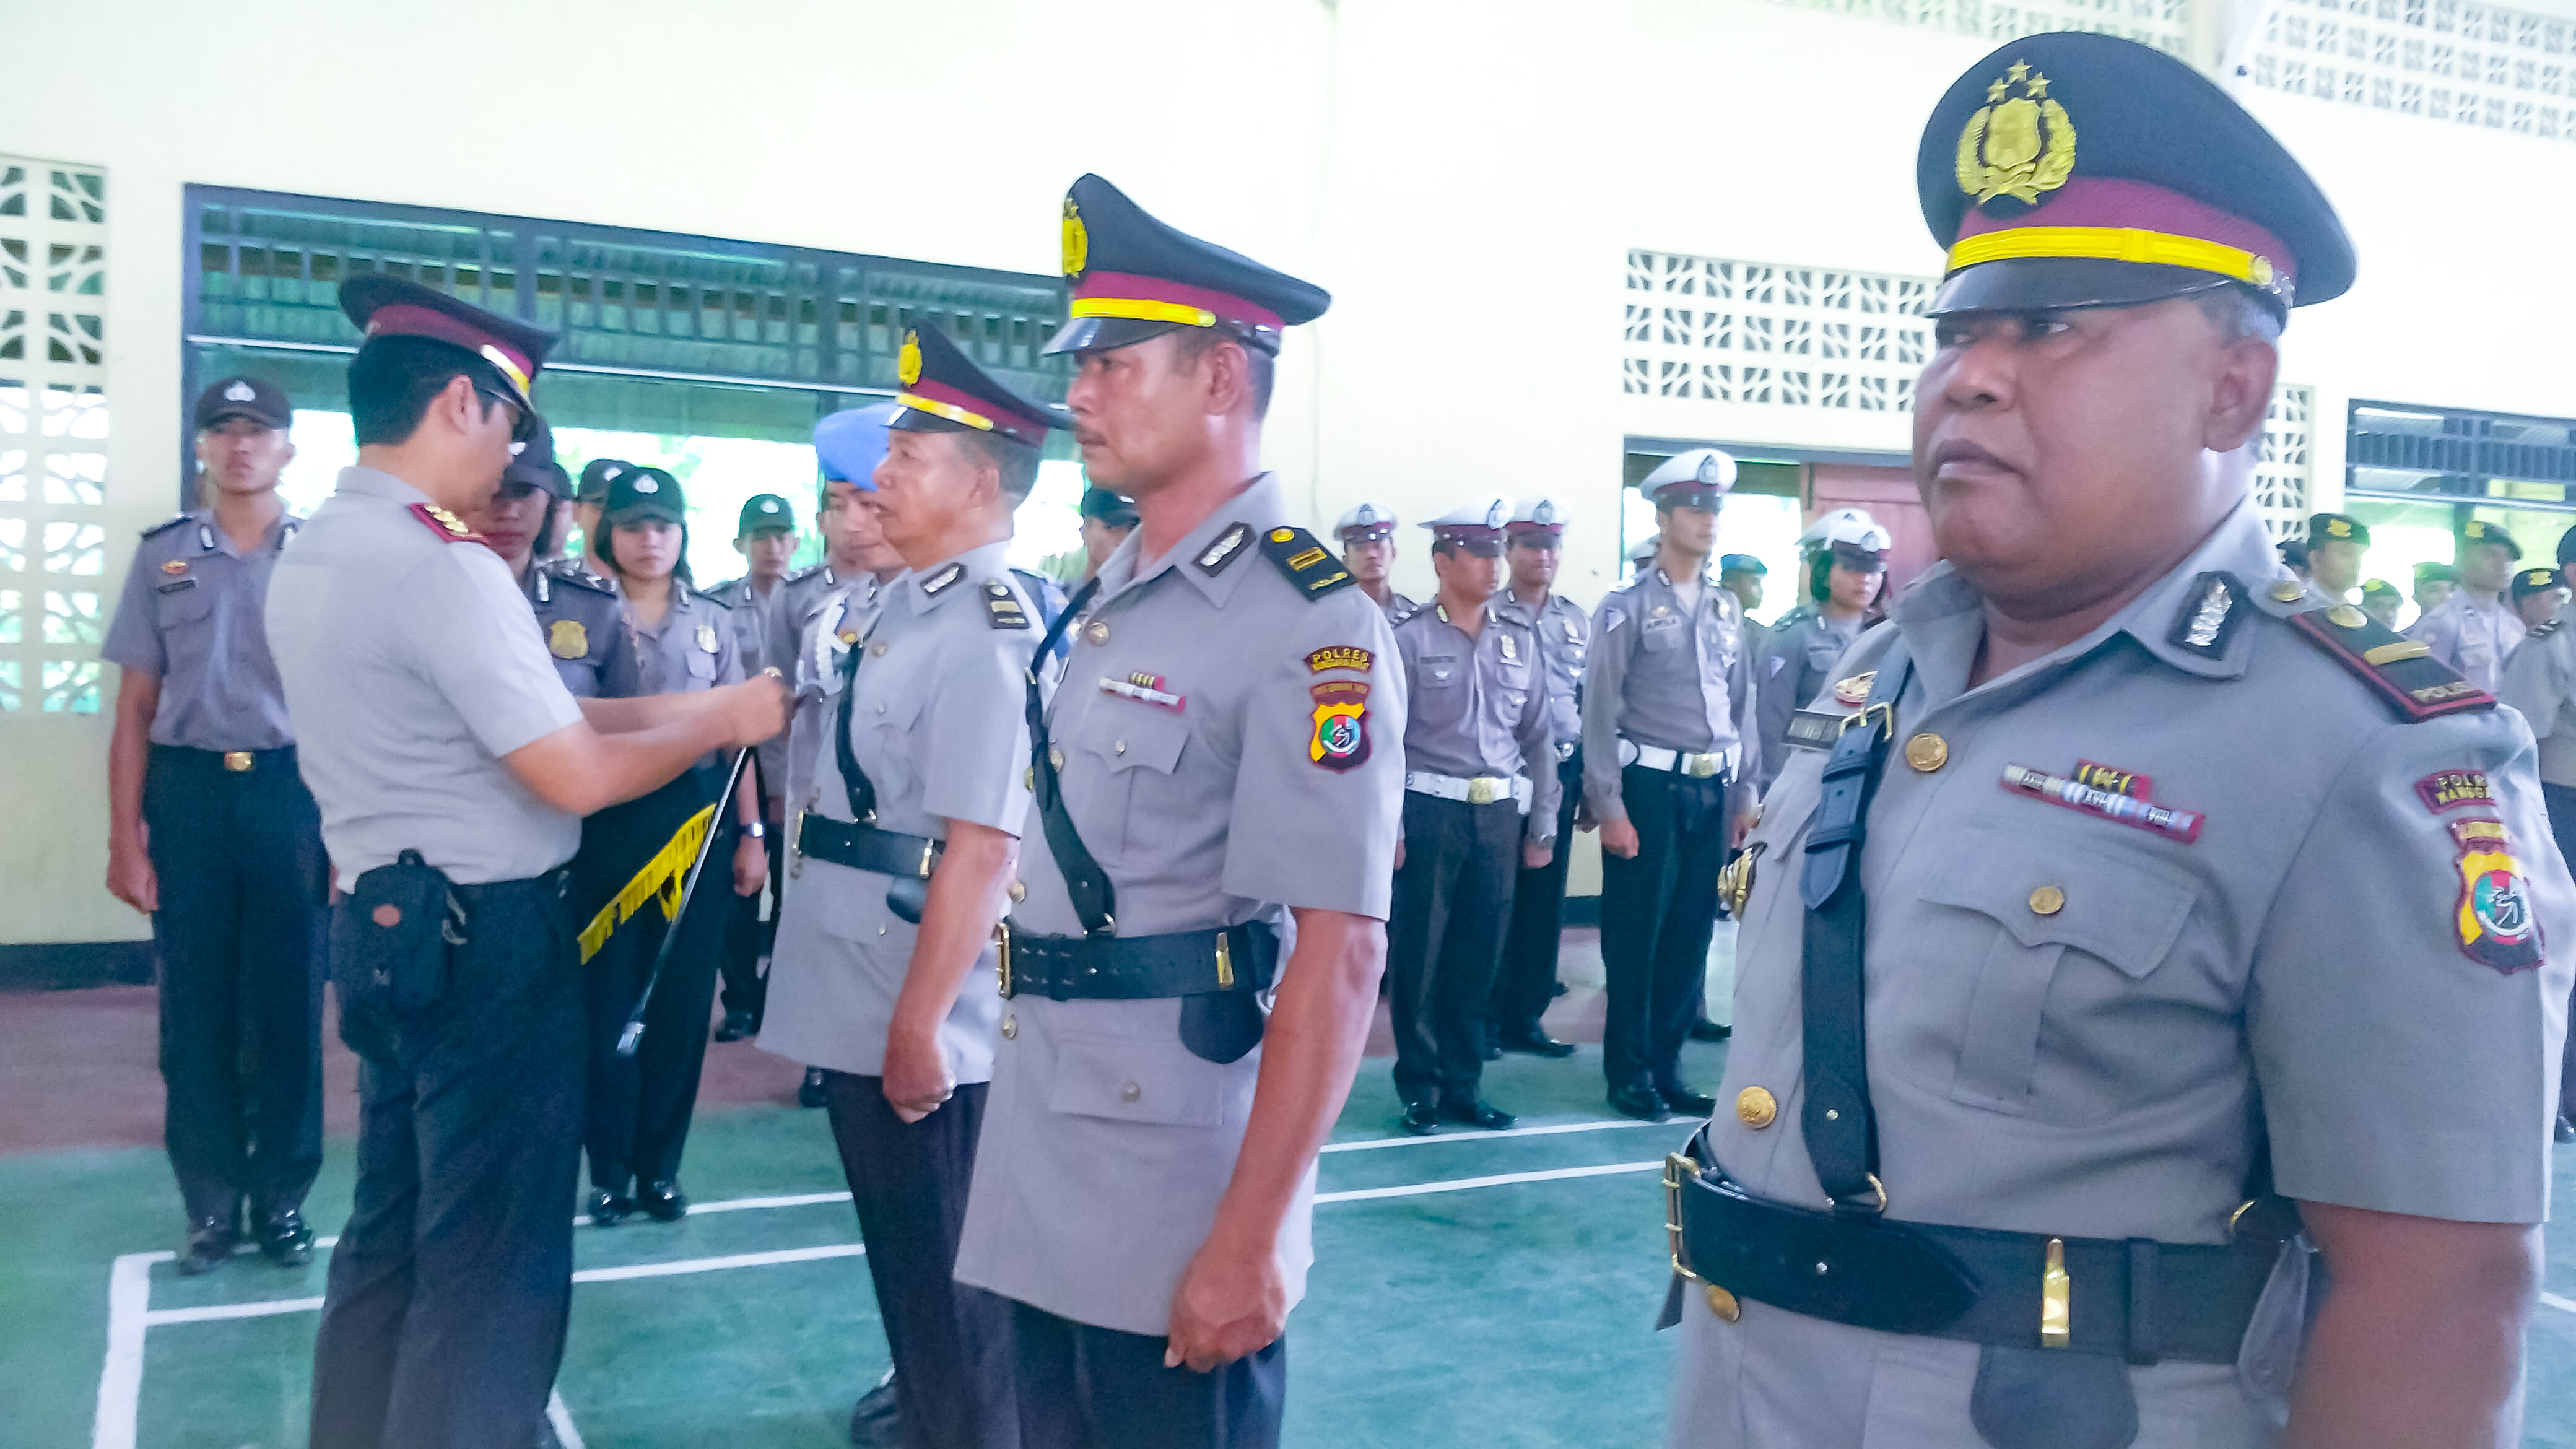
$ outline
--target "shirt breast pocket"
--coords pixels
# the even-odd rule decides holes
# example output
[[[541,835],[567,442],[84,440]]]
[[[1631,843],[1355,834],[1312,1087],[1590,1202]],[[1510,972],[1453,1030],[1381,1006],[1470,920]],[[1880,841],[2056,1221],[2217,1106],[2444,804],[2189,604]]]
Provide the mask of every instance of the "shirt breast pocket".
[[[155,602],[155,618],[158,628],[166,635],[204,622],[211,616],[214,601],[212,592],[198,580],[191,578],[176,583],[158,586]]]
[[[1424,656],[1418,661],[1417,672],[1418,686],[1425,689],[1453,687],[1461,681],[1463,674],[1460,662],[1455,656]]]
[[[1947,1095],[1970,1106],[2065,1125],[2086,1125],[2159,1095],[2186,1058],[2159,1045],[2184,1008],[2225,1006],[2196,998],[2203,978],[2186,969],[2162,970],[2186,948],[2185,930],[2199,891],[2189,874],[2115,839],[1991,829],[1974,832],[1921,894],[1924,903],[1971,913],[1957,937],[1961,956],[1977,955],[1974,972],[1950,976],[1968,986],[1963,1007],[1953,992],[1938,1011],[1956,1049]],[[1935,973],[1956,973],[1967,960],[1928,961]],[[1899,1048],[1899,1061],[1922,1064],[1928,1054],[1917,1048]]]
[[[1646,619],[1641,631],[1640,644],[1645,651],[1660,653],[1678,648],[1683,641],[1682,621],[1677,617],[1668,617]]]
[[[1224,1127],[1248,1114],[1249,1088],[1257,1071],[1257,1055],[1227,1065],[1206,1061],[1179,1048],[1177,1036],[1168,1048],[1069,1036],[1059,1041],[1048,1108],[1060,1114],[1154,1125],[1206,1128]]]
[[[718,658],[716,654],[700,647],[692,640],[685,651],[685,669],[689,682],[687,688],[693,690],[711,687],[717,673]]]
[[[1189,803],[1171,799],[1173,777],[1190,738],[1187,722],[1150,705],[1105,697],[1094,702],[1077,726],[1070,744],[1083,769],[1103,772],[1119,826],[1118,848],[1123,851],[1153,830],[1152,821],[1164,810],[1185,811]],[[1089,811],[1077,814],[1088,841]]]

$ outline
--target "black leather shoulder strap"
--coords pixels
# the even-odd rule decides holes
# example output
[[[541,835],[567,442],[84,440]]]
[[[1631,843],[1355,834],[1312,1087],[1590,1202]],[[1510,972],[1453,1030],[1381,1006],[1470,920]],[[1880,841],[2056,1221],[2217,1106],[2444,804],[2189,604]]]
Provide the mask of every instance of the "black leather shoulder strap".
[[[847,650],[843,665],[842,690],[834,730],[835,761],[843,778],[853,821],[860,825],[872,825],[875,817],[876,792],[872,782],[857,763],[850,737],[856,674],[860,659],[866,652],[863,642],[856,642]]]
[[[1100,936],[1114,934],[1115,888],[1082,841],[1063,800],[1048,733],[1040,670],[1060,640],[1099,591],[1097,576],[1075,593],[1043,636],[1026,669],[1025,711],[1032,751],[1030,783],[1050,850],[1066,883],[1069,897],[1087,935]]]

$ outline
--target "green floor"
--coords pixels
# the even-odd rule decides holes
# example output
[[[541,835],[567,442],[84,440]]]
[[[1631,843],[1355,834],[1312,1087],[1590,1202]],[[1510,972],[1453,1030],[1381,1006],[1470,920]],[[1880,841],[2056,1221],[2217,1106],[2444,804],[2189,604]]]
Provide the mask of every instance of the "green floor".
[[[1322,1203],[1316,1212],[1317,1263],[1308,1300],[1292,1318],[1289,1443],[1310,1446],[1642,1446],[1659,1442],[1670,1341],[1649,1331],[1664,1281],[1657,1180],[1642,1169]],[[586,1446],[837,1446],[850,1400],[884,1368],[884,1348],[861,1258],[844,1255],[732,1265],[700,1262],[746,1255],[845,1252],[856,1236],[850,1208],[839,1201],[702,1211],[679,1225],[638,1224],[578,1234],[580,1285],[559,1393]],[[163,1320],[143,1329],[140,1381],[108,1379],[113,1261],[167,1245],[174,1209],[158,1153],[68,1152],[0,1161],[0,1219],[12,1228],[0,1252],[0,1446],[79,1446],[130,1403],[139,1446],[301,1445],[314,1312],[189,1321],[187,1310],[319,1296],[322,1266],[291,1275],[249,1258],[203,1280],[178,1281],[164,1262],[150,1268],[148,1310]],[[1397,1147],[1334,1151],[1323,1160],[1322,1191],[1331,1194],[1654,1162],[1685,1129],[1625,1125],[1501,1139],[1466,1133]],[[758,1107],[707,1118],[693,1140],[684,1181],[701,1204],[836,1192],[841,1188],[821,1114]],[[1564,1064],[1508,1058],[1489,1075],[1490,1094],[1533,1126],[1604,1121],[1595,1051]],[[2540,1309],[2531,1344],[2530,1444],[2576,1446],[2576,1301]],[[1336,1137],[1343,1144],[1387,1138],[1395,1111],[1382,1060],[1370,1062]],[[338,1142],[311,1207],[326,1232],[346,1215],[349,1156]],[[2576,1296],[2576,1251],[2552,1253],[2551,1287]],[[1715,1082],[1722,1048],[1692,1048],[1698,1077]],[[617,1270],[686,1263],[689,1273],[618,1277]],[[2576,1187],[2576,1149],[2559,1188]]]

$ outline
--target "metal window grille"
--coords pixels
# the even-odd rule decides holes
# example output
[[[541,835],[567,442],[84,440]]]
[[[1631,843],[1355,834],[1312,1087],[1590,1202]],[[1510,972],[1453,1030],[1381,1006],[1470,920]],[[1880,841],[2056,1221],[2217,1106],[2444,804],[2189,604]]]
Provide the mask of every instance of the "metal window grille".
[[[0,155],[0,714],[95,714],[99,709],[108,406],[105,393],[106,177],[100,168]]]
[[[2192,20],[2191,0],[2023,0],[2019,3],[1998,3],[1994,0],[1777,0],[1792,6],[1946,31],[2000,41],[2043,32],[2062,30],[2093,31],[2121,36],[2180,55],[2186,53]]]
[[[2576,140],[2576,22],[2462,0],[2277,0],[2252,58],[2252,79],[2258,86],[2428,119],[2552,139]]]
[[[1636,250],[1628,254],[1622,392],[1690,400],[1865,411],[1908,412],[1914,379],[1930,355],[1930,328],[1921,314],[1934,286],[1932,280]]]
[[[2286,384],[2277,389],[2266,418],[2255,472],[2254,491],[2263,520],[2275,542],[2304,534],[2311,499],[2311,421],[2313,413],[2313,388]]]

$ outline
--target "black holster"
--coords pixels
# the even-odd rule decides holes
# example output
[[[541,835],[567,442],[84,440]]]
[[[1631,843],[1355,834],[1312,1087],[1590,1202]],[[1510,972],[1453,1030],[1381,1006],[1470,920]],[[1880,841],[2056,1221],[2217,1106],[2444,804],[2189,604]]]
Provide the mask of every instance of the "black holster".
[[[329,931],[329,977],[340,1000],[342,1040],[362,1056],[390,1064],[398,1057],[400,1027],[428,1015],[446,999],[454,954],[468,939],[469,916],[450,879],[414,850],[404,850],[394,862],[359,875],[350,892],[333,907]]]

